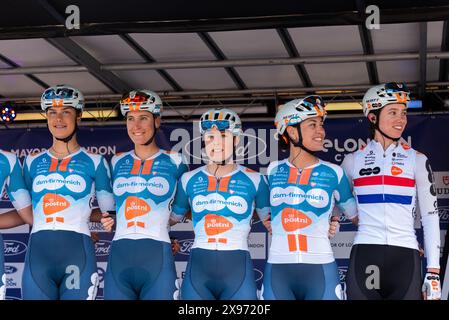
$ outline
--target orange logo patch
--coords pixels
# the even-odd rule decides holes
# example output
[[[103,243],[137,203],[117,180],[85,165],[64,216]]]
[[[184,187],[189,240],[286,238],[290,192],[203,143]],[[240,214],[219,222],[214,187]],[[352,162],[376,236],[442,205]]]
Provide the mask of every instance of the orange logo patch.
[[[150,205],[143,200],[139,198],[134,196],[131,196],[126,199],[125,206],[125,216],[126,220],[134,219],[135,218],[147,214],[151,209]]]
[[[393,176],[395,176],[400,174],[404,171],[401,168],[394,166],[391,167],[391,172]]]
[[[282,224],[285,231],[289,232],[304,228],[308,226],[312,223],[312,221],[307,215],[300,211],[292,208],[285,208],[282,212]]]
[[[397,99],[397,103],[406,103],[407,101],[407,95],[404,93],[395,93],[396,99]]]
[[[233,228],[233,224],[227,219],[221,216],[213,214],[209,214],[205,216],[205,229],[207,236],[211,236],[223,233]]]
[[[50,215],[61,211],[67,209],[70,205],[68,201],[63,197],[56,194],[49,193],[44,195],[43,202],[43,210],[45,215]]]
[[[60,99],[53,99],[52,102],[52,107],[63,107],[63,104],[64,100]]]
[[[402,142],[401,144],[404,149],[404,150],[408,150],[412,148],[407,144]]]

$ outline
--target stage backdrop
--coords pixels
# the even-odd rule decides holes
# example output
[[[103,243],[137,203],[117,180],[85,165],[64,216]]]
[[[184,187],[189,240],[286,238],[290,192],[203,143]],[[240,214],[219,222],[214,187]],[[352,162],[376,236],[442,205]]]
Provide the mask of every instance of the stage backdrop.
[[[447,139],[449,131],[448,127],[449,115],[417,115],[409,117],[409,123],[403,139],[412,146],[429,157],[435,174],[440,214],[441,237],[443,246],[449,219],[449,156]],[[288,155],[278,152],[277,141],[273,138],[275,131],[272,122],[246,122],[244,126],[244,137],[236,151],[238,162],[265,173],[268,164],[272,161],[284,158]],[[367,124],[364,118],[327,119],[325,126],[327,132],[324,152],[319,152],[318,157],[341,165],[345,154],[355,151],[367,142]],[[159,145],[163,148],[183,153],[189,161],[190,169],[195,168],[202,164],[202,146],[197,122],[184,122],[182,123],[166,123],[158,133],[157,138]],[[21,299],[21,278],[24,260],[29,238],[29,227],[22,226],[17,228],[2,231],[4,239],[4,248],[7,278],[7,299]],[[132,144],[127,135],[125,126],[124,126],[80,127],[78,136],[80,144],[93,152],[104,155],[108,160],[116,153],[132,149]],[[44,150],[51,145],[51,137],[47,129],[9,129],[0,131],[0,148],[16,153],[23,162],[24,157],[33,152]],[[261,285],[270,242],[270,238],[260,222],[254,219],[249,240],[250,252],[253,260],[256,278],[259,289]],[[332,241],[335,256],[339,266],[340,280],[344,282],[355,229],[348,220],[342,219],[340,231]],[[182,280],[188,259],[194,236],[191,221],[185,218],[181,223],[172,228],[171,235],[179,240],[182,248],[175,258],[178,277]],[[96,249],[100,279],[99,299],[103,298],[103,279],[113,234],[103,232],[100,224],[92,224],[91,228],[93,232],[99,232],[100,240],[96,244]],[[6,194],[2,193],[0,203],[0,213],[11,207]],[[417,219],[416,227],[419,240],[422,241],[422,233]],[[449,283],[444,288],[446,299]],[[447,257],[443,257],[442,265],[446,265]]]

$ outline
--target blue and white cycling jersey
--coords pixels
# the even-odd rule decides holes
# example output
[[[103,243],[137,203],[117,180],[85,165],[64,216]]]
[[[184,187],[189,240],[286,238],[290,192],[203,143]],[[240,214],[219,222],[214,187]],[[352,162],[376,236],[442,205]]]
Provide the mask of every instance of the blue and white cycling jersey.
[[[195,239],[192,248],[198,248],[214,250],[248,250],[248,237],[250,229],[250,220],[255,208],[261,220],[266,219],[269,213],[268,187],[265,178],[259,173],[239,165],[234,171],[219,179],[208,173],[205,166],[183,174],[179,183],[173,207],[173,219],[180,220],[184,214],[191,209],[195,235]]]
[[[0,198],[5,186],[9,197],[15,209],[19,210],[31,205],[31,200],[30,195],[24,182],[22,174],[22,168],[20,163],[18,159],[15,154],[1,150],[0,151]]]
[[[347,217],[353,219],[356,215],[356,203],[351,192],[349,182],[343,170],[338,166],[321,160],[317,163],[302,170],[301,171],[290,163],[287,159],[270,163],[267,172],[270,191],[272,238],[269,254],[268,263],[300,263],[325,264],[335,261],[328,236],[329,226],[329,220],[335,203]]]
[[[133,150],[113,157],[111,162],[112,166],[113,190],[116,202],[117,214],[117,225],[114,240],[125,239],[152,239],[161,241],[170,242],[168,231],[168,222],[170,215],[172,203],[176,189],[177,181],[184,172],[188,171],[188,167],[180,154],[163,150],[161,150],[147,160],[141,160],[135,154]]]
[[[22,168],[19,161],[16,156],[12,153],[0,150],[0,200],[3,193],[4,187],[15,209],[18,210],[22,209],[31,205],[31,200],[22,175]],[[4,300],[6,291],[6,275],[4,271],[3,244],[2,238],[0,233],[0,300]]]
[[[102,156],[90,153],[81,147],[77,152],[60,160],[52,156],[48,151],[27,156],[24,167],[24,178],[31,195],[33,207],[33,233],[43,230],[61,230],[78,232],[90,236],[89,226],[88,224],[91,213],[92,201],[95,194],[102,212],[114,211],[114,201],[111,187],[109,166]]]

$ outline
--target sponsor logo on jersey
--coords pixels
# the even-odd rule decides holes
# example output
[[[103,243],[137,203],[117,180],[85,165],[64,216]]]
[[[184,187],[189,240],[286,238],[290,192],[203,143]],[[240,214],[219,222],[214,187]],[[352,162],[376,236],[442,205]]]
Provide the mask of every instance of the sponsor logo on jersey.
[[[392,166],[391,169],[391,173],[393,176],[400,175],[403,171],[402,169],[396,166]]]
[[[192,207],[195,212],[201,212],[205,210],[210,211],[218,211],[222,210],[226,208],[236,214],[242,214],[246,213],[248,209],[248,205],[245,199],[239,196],[231,196],[226,199],[221,195],[217,193],[213,193],[207,196],[199,195],[195,196],[192,201]]]
[[[223,233],[233,228],[233,224],[227,219],[224,217],[217,215],[213,214],[209,214],[205,216],[205,220],[204,224],[206,233],[209,236],[211,236]]]
[[[75,193],[79,193],[83,192],[86,188],[86,182],[83,177],[74,174],[70,175],[65,178],[60,174],[55,173],[46,176],[44,175],[38,175],[33,181],[33,191],[38,193],[44,190],[48,190],[53,191],[58,190],[64,187]]]
[[[288,205],[296,205],[300,204],[306,200],[308,204],[317,208],[323,208],[327,206],[329,202],[329,196],[327,192],[323,189],[319,188],[315,188],[311,189],[305,193],[302,189],[294,186],[290,186],[286,188],[275,187],[271,190],[270,195],[270,202],[272,206],[278,206],[284,203]]]
[[[161,177],[154,177],[148,180],[141,177],[136,177],[126,178],[120,177],[114,180],[113,189],[115,195],[120,196],[126,193],[134,193],[134,194],[142,192],[146,189],[151,193],[157,196],[164,196],[169,192],[170,188],[169,182],[165,178]]]
[[[380,173],[380,169],[379,167],[376,167],[372,168],[363,168],[359,171],[359,175],[361,176],[375,174],[375,175]]]
[[[70,207],[70,203],[63,197],[59,195],[51,193],[49,193],[44,195],[43,200],[43,211],[45,215],[51,215],[64,210]]]
[[[134,196],[131,196],[126,198],[125,205],[125,216],[126,220],[134,219],[134,218],[145,215],[149,213],[151,209],[150,205],[145,201],[139,198]]]
[[[282,225],[285,231],[290,232],[307,227],[313,222],[311,218],[310,218],[304,213],[298,210],[296,210],[292,208],[285,208],[282,212]]]

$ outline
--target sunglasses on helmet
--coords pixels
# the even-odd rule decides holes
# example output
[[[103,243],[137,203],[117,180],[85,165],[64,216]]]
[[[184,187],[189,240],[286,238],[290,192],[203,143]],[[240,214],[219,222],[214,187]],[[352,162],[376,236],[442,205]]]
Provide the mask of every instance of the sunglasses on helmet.
[[[385,91],[388,93],[402,92],[406,92],[408,93],[410,92],[406,84],[404,83],[399,83],[394,82],[390,83],[386,83],[385,86]]]
[[[228,120],[207,120],[201,122],[201,127],[203,131],[206,131],[211,129],[215,127],[217,130],[222,131],[229,129],[230,129],[230,121]]]
[[[66,88],[58,88],[56,89],[52,88],[46,90],[43,95],[44,99],[52,100],[53,99],[69,99],[74,98],[76,92],[72,89]]]
[[[139,92],[136,92],[132,95],[129,94],[131,93],[127,93],[123,95],[120,102],[125,104],[128,103],[144,103],[148,101],[149,100],[153,103],[155,102],[155,98],[153,96],[141,91],[137,91]]]

